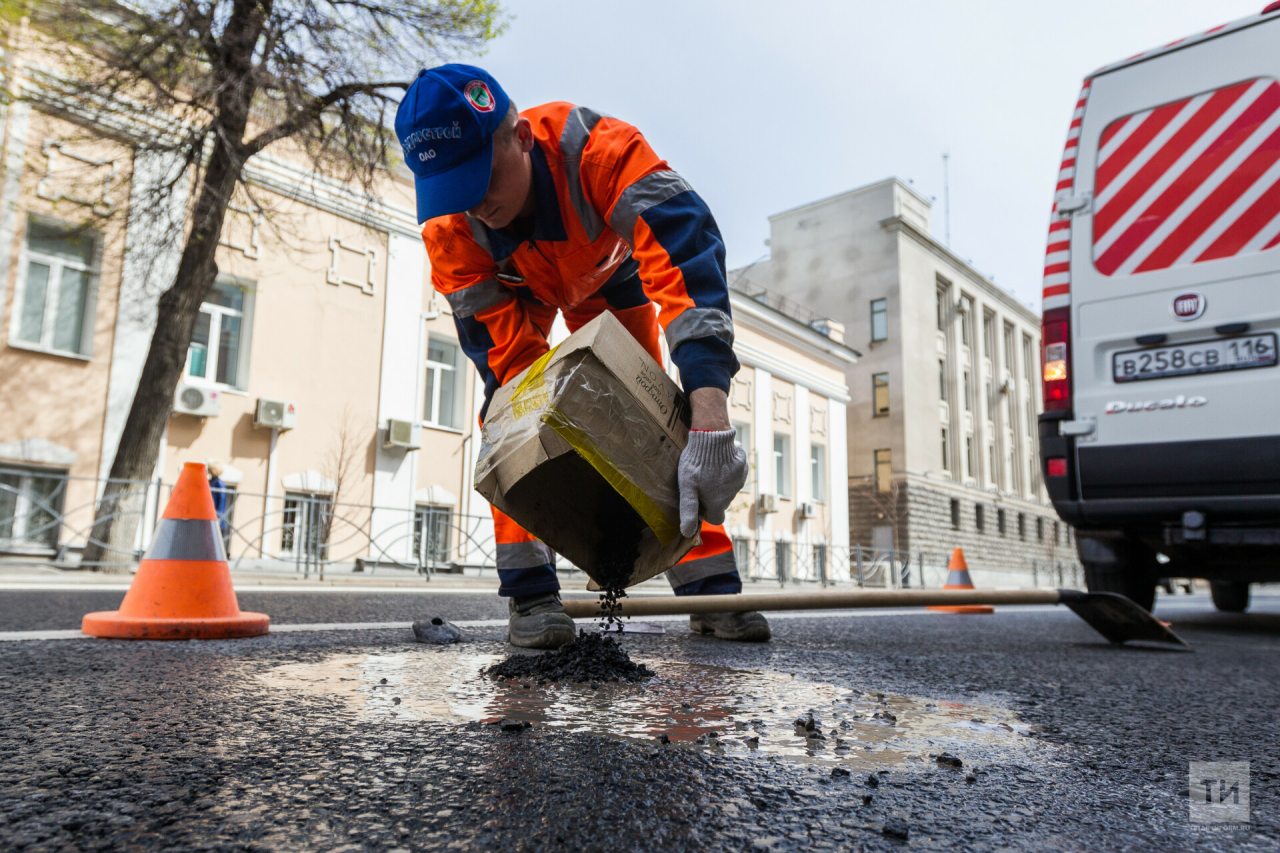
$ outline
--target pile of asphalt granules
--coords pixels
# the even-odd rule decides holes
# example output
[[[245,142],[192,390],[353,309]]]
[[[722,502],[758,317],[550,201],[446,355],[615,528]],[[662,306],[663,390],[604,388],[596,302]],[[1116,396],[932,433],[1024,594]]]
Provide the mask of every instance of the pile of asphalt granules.
[[[515,654],[483,671],[490,677],[517,681],[538,682],[568,681],[577,683],[622,681],[636,683],[655,674],[645,665],[633,662],[623,648],[613,639],[602,634],[581,632],[574,641],[554,651],[539,655]]]

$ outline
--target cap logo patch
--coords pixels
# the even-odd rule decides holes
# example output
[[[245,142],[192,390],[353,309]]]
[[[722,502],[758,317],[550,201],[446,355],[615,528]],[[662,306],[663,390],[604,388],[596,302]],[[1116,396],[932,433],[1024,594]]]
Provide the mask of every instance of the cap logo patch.
[[[495,100],[485,83],[479,80],[473,80],[464,87],[463,92],[466,99],[476,111],[483,113],[492,112],[495,107]]]

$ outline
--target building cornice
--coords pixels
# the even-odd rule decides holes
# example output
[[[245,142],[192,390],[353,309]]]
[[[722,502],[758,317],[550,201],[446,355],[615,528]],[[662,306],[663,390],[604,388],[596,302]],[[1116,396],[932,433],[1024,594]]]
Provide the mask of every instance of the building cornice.
[[[955,254],[914,223],[899,215],[880,220],[880,226],[890,233],[900,232],[907,235],[940,259],[963,271],[969,279],[971,285],[981,290],[989,297],[1007,307],[1010,311],[1019,315],[1030,325],[1039,327],[1040,317],[1020,302],[1011,294],[997,286],[970,264]]]
[[[782,379],[807,388],[835,402],[846,404],[850,401],[847,385],[835,382],[789,362],[784,359],[753,346],[737,341],[733,348],[741,363],[752,368],[758,368]]]
[[[782,314],[731,288],[729,292],[731,307],[735,322],[763,333],[783,336],[789,345],[795,346],[806,354],[824,361],[841,370],[857,361],[857,352],[844,344],[834,341],[825,335]]]
[[[244,170],[247,184],[351,220],[370,228],[417,239],[421,233],[414,210],[353,190],[349,185],[265,152],[250,159]],[[22,96],[45,110],[78,123],[99,129],[106,135],[128,142],[150,135],[171,133],[176,137],[183,128],[178,120],[158,115],[119,98],[88,103],[66,96],[66,78],[48,69],[30,67],[21,82]]]

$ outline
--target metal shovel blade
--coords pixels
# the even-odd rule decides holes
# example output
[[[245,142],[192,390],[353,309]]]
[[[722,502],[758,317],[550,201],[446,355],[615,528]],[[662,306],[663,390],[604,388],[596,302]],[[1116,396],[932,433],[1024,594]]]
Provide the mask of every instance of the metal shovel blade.
[[[1116,644],[1132,641],[1144,641],[1171,645],[1190,651],[1191,647],[1167,626],[1146,610],[1123,595],[1106,592],[1084,592],[1077,590],[1059,589],[1060,602],[1068,607],[1105,638]]]

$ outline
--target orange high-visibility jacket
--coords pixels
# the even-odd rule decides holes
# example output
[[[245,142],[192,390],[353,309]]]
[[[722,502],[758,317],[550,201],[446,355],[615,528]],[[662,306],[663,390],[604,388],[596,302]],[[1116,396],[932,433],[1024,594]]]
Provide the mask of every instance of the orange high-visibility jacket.
[[[477,366],[485,382],[485,410],[494,391],[548,350],[546,337],[557,310],[563,311],[572,329],[603,310],[623,311],[657,302],[659,320],[686,391],[702,387],[727,388],[739,365],[732,351],[733,331],[725,270],[724,243],[710,210],[689,184],[660,159],[633,125],[565,102],[553,102],[521,112],[531,123],[536,143],[531,153],[536,206],[531,233],[515,234],[510,228],[494,230],[462,213],[426,221],[422,234],[430,257],[433,285],[449,301],[463,349]]]

